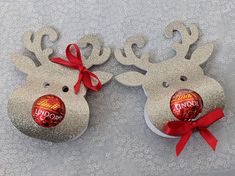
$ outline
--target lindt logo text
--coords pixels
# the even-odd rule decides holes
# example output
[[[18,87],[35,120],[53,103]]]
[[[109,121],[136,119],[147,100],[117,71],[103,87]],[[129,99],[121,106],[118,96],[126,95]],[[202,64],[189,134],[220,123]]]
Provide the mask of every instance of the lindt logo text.
[[[46,99],[41,101],[40,100],[37,104],[37,106],[38,106],[50,109],[55,110],[59,108],[59,103],[58,103],[55,101]]]

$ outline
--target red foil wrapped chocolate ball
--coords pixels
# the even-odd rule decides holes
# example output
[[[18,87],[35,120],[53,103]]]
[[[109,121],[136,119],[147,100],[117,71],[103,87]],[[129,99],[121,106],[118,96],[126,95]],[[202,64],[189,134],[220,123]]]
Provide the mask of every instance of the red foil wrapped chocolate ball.
[[[60,123],[64,118],[66,110],[63,101],[58,97],[54,95],[44,95],[36,100],[33,105],[32,110],[32,116],[35,122],[39,125],[43,127],[48,127],[46,128],[54,127]]]
[[[170,101],[170,107],[173,114],[177,119],[185,121],[186,120],[194,119],[196,118],[198,114],[202,112],[203,104],[203,103],[202,99],[200,95],[194,91],[187,89],[180,89],[182,90],[178,90],[172,97]]]

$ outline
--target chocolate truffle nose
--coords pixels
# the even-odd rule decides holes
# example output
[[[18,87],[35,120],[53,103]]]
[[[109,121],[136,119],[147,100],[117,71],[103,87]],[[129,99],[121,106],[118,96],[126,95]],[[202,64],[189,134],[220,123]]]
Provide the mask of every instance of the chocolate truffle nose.
[[[187,89],[180,89],[182,90],[178,90],[172,97],[170,101],[170,107],[173,114],[177,119],[182,120],[187,120],[194,119],[196,118],[198,114],[202,112],[203,104],[203,103],[202,99],[200,95],[194,91]]]
[[[32,107],[32,116],[35,122],[39,125],[47,128],[54,127],[60,123],[64,118],[66,111],[66,109],[63,101],[58,97],[54,95],[50,95],[49,93],[49,95],[45,95],[38,98],[34,103]]]

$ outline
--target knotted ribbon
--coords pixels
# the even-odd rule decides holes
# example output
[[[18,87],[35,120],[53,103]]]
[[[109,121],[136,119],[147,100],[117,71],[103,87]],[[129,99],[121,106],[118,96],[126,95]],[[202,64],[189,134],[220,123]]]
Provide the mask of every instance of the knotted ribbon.
[[[88,70],[83,64],[79,47],[75,44],[69,44],[66,49],[66,56],[68,59],[68,61],[64,60],[61,58],[52,58],[51,61],[53,62],[70,68],[79,70],[78,80],[74,86],[74,89],[76,94],[79,92],[80,88],[81,82],[83,82],[84,86],[94,91],[99,91],[102,87],[102,85],[98,77],[93,73]],[[73,55],[70,49],[72,46],[74,47],[76,51],[76,55]],[[99,82],[95,85],[93,85],[92,82],[92,78],[97,80]]]
[[[191,136],[193,132],[193,131],[198,130],[201,135],[211,147],[214,151],[216,149],[217,141],[217,140],[214,136],[207,128],[208,126],[212,124],[216,121],[220,119],[224,116],[224,114],[221,108],[217,108],[203,116],[199,119],[195,121],[174,121],[168,122],[164,129],[164,132],[169,135],[176,136],[181,136],[181,138],[179,141],[176,146],[176,155],[178,156],[184,148],[186,144]]]

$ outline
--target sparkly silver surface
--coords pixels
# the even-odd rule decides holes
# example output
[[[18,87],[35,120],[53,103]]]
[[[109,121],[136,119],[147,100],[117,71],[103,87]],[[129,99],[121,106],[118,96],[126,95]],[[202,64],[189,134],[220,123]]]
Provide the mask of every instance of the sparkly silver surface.
[[[27,78],[25,83],[14,91],[9,98],[8,105],[8,115],[15,127],[28,136],[54,142],[63,142],[76,139],[86,131],[89,121],[89,106],[84,97],[88,91],[81,82],[80,91],[75,95],[73,88],[78,78],[78,70],[70,69],[50,61],[49,58],[53,52],[52,48],[44,47],[43,37],[47,36],[51,41],[55,42],[58,37],[57,33],[53,28],[44,27],[35,32],[25,32],[23,40],[24,47],[34,55],[36,60],[41,64],[37,67],[33,61],[33,57],[28,57],[18,53],[11,54],[11,62],[21,71],[27,74]],[[32,106],[39,97],[49,94],[59,96],[62,100],[67,108],[64,119],[58,126],[51,128],[45,128],[35,123],[32,117]],[[111,52],[110,48],[103,48],[100,40],[97,36],[91,35],[86,35],[79,39],[79,47],[83,49],[88,48],[88,44],[92,45],[92,50],[86,58],[82,56],[83,65],[88,69],[94,65],[100,65],[107,61],[110,57]],[[96,71],[96,74],[103,85],[112,79],[112,74],[106,72]],[[69,91],[64,93],[63,89],[64,86],[68,86]],[[50,85],[48,87],[42,86],[46,83]]]
[[[56,1],[52,0],[43,1],[30,0],[0,0],[0,42],[1,46],[0,53],[0,120],[0,175],[48,176],[59,175],[94,175],[130,175],[141,176],[145,175],[178,176],[186,175],[233,176],[235,169],[235,61],[235,2],[228,0],[169,1],[161,0],[130,0],[126,1],[112,0],[83,0],[79,1],[69,0]],[[100,34],[106,46],[121,48],[125,39],[130,36],[137,34],[143,34],[149,41],[144,50],[162,56],[162,59],[151,60],[158,62],[174,54],[170,47],[172,41],[165,38],[162,34],[166,25],[173,20],[179,20],[189,23],[198,23],[203,34],[198,45],[211,41],[215,41],[216,46],[214,54],[205,67],[206,74],[218,80],[225,90],[226,102],[225,107],[225,118],[209,128],[219,141],[215,154],[197,132],[194,134],[179,158],[175,158],[175,145],[179,139],[169,139],[163,138],[151,132],[144,120],[144,106],[146,102],[146,97],[141,87],[135,88],[126,87],[114,81],[104,86],[103,90],[97,93],[88,92],[86,98],[90,106],[90,122],[87,130],[81,138],[72,142],[55,144],[27,137],[18,131],[12,124],[7,115],[7,104],[10,93],[25,82],[26,75],[18,71],[10,61],[9,54],[16,51],[23,51],[22,36],[25,31],[38,29],[43,26],[53,26],[62,36],[55,46],[56,54],[62,54],[68,43],[76,42],[83,34],[94,33]],[[92,69],[110,72],[116,75],[136,68],[121,66],[112,57],[106,64]]]
[[[190,24],[189,29],[183,22],[175,21],[169,24],[165,29],[166,36],[172,38],[175,30],[180,33],[181,38],[181,42],[177,42],[172,45],[176,53],[173,57],[168,58],[162,62],[152,63],[150,61],[150,52],[144,53],[138,57],[133,46],[135,45],[139,48],[143,48],[146,42],[142,36],[133,36],[128,38],[123,45],[123,54],[120,49],[116,49],[114,54],[116,59],[123,65],[133,65],[140,69],[144,70],[147,74],[142,74],[139,72],[125,72],[115,77],[117,81],[126,86],[142,86],[147,97],[147,101],[145,107],[145,116],[146,122],[150,129],[159,130],[163,133],[163,129],[167,122],[177,120],[173,114],[170,107],[170,100],[175,92],[181,89],[188,89],[196,91],[202,98],[203,102],[203,109],[200,116],[204,115],[212,111],[217,107],[222,109],[224,106],[224,91],[220,84],[215,80],[204,74],[201,67],[209,58],[213,52],[214,45],[212,43],[208,43],[196,48],[188,58],[187,60],[186,57],[191,50],[190,45],[195,44],[199,37],[199,32],[198,27],[194,24]],[[184,76],[187,80],[182,81],[180,77]],[[168,86],[164,86],[165,82],[167,82]]]

